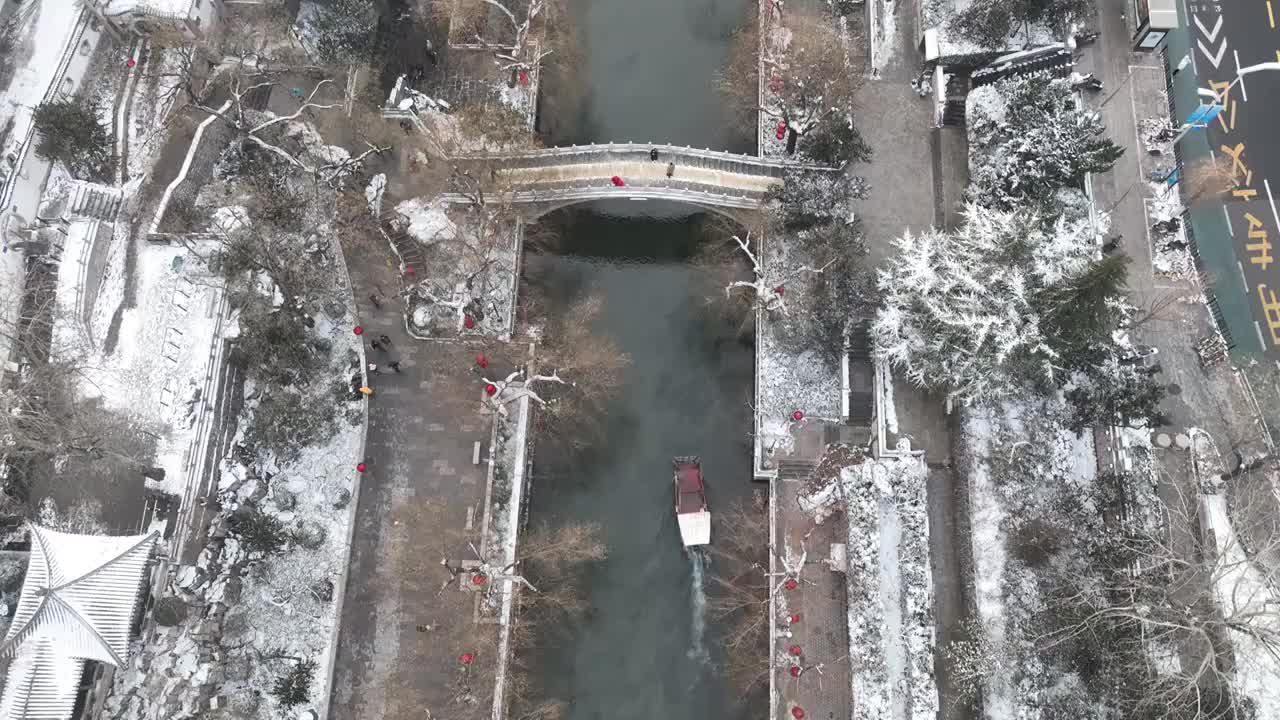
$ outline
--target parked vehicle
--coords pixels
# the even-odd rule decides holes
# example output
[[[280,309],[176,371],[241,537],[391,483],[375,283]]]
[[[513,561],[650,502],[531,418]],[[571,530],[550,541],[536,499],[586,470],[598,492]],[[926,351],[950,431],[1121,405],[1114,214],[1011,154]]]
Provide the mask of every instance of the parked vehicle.
[[[675,514],[683,545],[687,548],[710,544],[711,518],[706,499],[700,457],[696,456],[676,456],[673,460],[673,481]]]

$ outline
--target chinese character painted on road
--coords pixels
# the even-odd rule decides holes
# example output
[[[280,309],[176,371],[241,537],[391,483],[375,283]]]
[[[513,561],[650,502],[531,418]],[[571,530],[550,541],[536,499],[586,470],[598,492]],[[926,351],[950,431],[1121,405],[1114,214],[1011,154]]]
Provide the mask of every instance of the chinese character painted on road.
[[[1246,243],[1245,247],[1250,255],[1250,262],[1265,271],[1273,261],[1271,250],[1272,246],[1269,240],[1267,231],[1263,228],[1263,223],[1251,213],[1245,211],[1244,216],[1249,224],[1248,237],[1251,242]]]
[[[1266,285],[1260,283],[1257,287],[1257,291],[1262,307],[1268,329],[1270,333],[1273,346],[1280,346],[1280,302],[1273,291],[1268,290]]]

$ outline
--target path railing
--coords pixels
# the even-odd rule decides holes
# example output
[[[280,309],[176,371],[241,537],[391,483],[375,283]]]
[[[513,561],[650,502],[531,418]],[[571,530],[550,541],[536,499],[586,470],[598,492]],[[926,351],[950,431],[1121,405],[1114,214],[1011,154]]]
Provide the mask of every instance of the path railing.
[[[702,189],[715,186],[693,183],[669,182],[657,185],[633,184],[616,188],[606,179],[591,178],[580,181],[568,181],[543,189],[521,190],[503,195],[503,200],[516,204],[545,203],[549,205],[595,199],[655,199],[732,208],[753,209],[759,206],[764,196],[763,192],[737,191],[719,191]],[[449,203],[469,203],[471,198],[461,193],[446,193],[439,196]]]
[[[764,158],[755,156],[707,149],[649,143],[609,143],[605,144],[576,145],[510,152],[484,152],[462,153],[452,156],[455,161],[482,161],[499,162],[508,167],[540,167],[611,160],[624,161],[648,160],[652,150],[658,150],[658,163],[697,160],[721,162],[740,167],[742,174],[761,174],[780,175],[782,170],[790,168],[818,171],[837,171],[841,168],[818,166],[796,160]]]

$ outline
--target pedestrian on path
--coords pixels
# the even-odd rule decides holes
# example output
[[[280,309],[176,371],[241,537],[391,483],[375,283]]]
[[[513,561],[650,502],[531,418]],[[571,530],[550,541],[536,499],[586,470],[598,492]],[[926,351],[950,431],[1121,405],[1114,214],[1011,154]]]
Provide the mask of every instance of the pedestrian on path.
[[[615,175],[611,177],[611,182],[614,186],[619,187],[625,186],[625,182],[623,180],[620,176]]]
[[[378,367],[375,363],[370,362],[368,365],[368,371],[372,374],[381,374]]]
[[[402,372],[401,369],[399,360],[393,360],[389,362],[389,366],[393,369],[394,372],[398,374]]]
[[[669,162],[667,166],[666,173],[666,178],[672,178],[674,173],[675,167],[674,162]]]
[[[366,386],[362,386],[358,391],[367,398],[371,397],[374,393],[371,387]]]
[[[650,157],[650,160],[656,162],[659,157],[659,153],[656,148],[652,148],[649,153]]]
[[[393,344],[391,338],[384,334],[380,334],[379,339],[380,343],[387,348],[393,347]]]
[[[378,340],[374,340],[370,342],[371,348],[376,351],[385,351],[383,347]]]
[[[376,309],[381,309],[382,306],[380,301],[375,294],[369,294],[369,299]]]

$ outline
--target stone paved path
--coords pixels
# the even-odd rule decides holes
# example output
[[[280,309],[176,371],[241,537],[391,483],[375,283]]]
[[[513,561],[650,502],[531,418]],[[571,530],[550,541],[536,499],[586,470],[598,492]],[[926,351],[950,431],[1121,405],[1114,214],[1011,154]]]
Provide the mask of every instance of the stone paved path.
[[[335,720],[388,720],[447,716],[464,718],[488,716],[486,703],[455,704],[461,674],[458,658],[464,651],[477,653],[477,667],[487,662],[485,650],[493,645],[493,626],[472,623],[474,595],[455,586],[440,590],[449,575],[439,564],[443,556],[455,562],[472,557],[466,541],[478,541],[483,511],[491,421],[481,410],[481,384],[471,370],[476,352],[501,353],[499,348],[414,341],[404,333],[401,302],[385,296],[379,309],[368,299],[369,293],[395,294],[400,284],[390,258],[366,256],[350,268],[366,339],[385,334],[394,340],[391,354],[368,350],[371,361],[380,363],[382,374],[373,375],[367,446],[368,472],[363,476],[356,517],[356,528],[339,639],[329,717]],[[472,465],[474,442],[482,443],[481,464]],[[398,357],[404,373],[395,375],[385,363]],[[474,669],[475,674],[487,672],[487,666]]]

